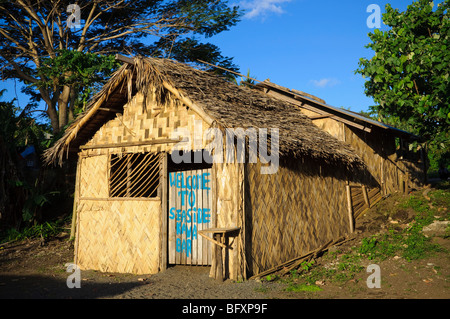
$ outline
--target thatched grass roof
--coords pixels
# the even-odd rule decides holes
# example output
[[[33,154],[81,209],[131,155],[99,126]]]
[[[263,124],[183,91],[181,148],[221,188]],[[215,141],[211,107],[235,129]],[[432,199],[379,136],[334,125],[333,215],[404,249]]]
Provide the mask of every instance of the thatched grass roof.
[[[359,165],[363,163],[351,148],[317,127],[293,104],[270,97],[263,92],[242,86],[238,86],[212,74],[172,60],[151,58],[135,58],[132,63],[126,63],[115,73],[98,94],[93,97],[87,108],[67,129],[63,137],[56,142],[54,146],[45,152],[44,158],[47,163],[61,163],[70,151],[77,152],[79,146],[87,142],[102,125],[116,115],[101,110],[106,104],[110,108],[122,108],[138,91],[145,95],[152,87],[156,88],[157,101],[162,102],[168,98],[178,98],[214,125],[221,128],[267,128],[265,129],[278,128],[280,133],[279,146],[280,156],[291,156],[297,158],[306,156],[348,166]]]

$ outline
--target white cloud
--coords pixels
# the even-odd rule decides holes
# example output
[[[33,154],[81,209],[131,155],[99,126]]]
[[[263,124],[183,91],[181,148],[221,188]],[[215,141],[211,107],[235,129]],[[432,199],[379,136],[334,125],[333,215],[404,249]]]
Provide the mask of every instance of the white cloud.
[[[270,13],[282,14],[285,11],[281,7],[282,3],[290,2],[292,0],[254,0],[250,1],[240,1],[239,4],[240,8],[244,9],[247,13],[243,17],[250,19],[255,18],[259,16],[265,16]]]
[[[323,78],[319,80],[311,80],[310,82],[315,86],[320,88],[331,87],[336,85],[340,83],[337,79],[333,78]]]

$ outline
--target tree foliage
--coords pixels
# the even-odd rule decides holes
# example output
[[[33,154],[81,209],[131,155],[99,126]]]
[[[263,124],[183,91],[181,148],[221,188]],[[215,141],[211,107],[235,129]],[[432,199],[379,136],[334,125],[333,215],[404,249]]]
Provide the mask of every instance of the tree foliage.
[[[30,89],[37,88],[43,88],[47,90],[51,90],[55,89],[59,86],[67,86],[71,87],[71,93],[69,102],[72,107],[69,110],[69,120],[73,119],[75,114],[84,109],[86,103],[93,93],[97,92],[106,81],[112,72],[121,65],[116,61],[113,55],[103,55],[87,52],[81,52],[74,50],[58,50],[57,54],[54,58],[46,57],[42,58],[40,66],[37,70],[39,81],[30,86]],[[35,99],[39,101],[39,95],[34,95]],[[28,90],[30,94],[33,94],[32,90]]]
[[[48,1],[32,0],[18,0],[10,1],[0,0],[0,65],[2,65],[2,78],[17,78],[31,86],[26,89],[27,93],[32,94],[35,100],[44,100],[47,106],[46,113],[50,119],[54,133],[61,130],[73,116],[80,101],[78,94],[84,94],[84,100],[90,93],[88,88],[99,79],[105,79],[105,74],[115,67],[109,56],[119,53],[123,54],[178,58],[184,61],[193,62],[200,58],[206,61],[232,69],[237,69],[230,58],[221,55],[219,48],[209,43],[202,43],[200,39],[206,39],[227,30],[238,22],[241,13],[237,7],[230,7],[227,0],[119,0],[103,1],[93,0],[52,0]],[[70,24],[80,22],[78,28]]]
[[[434,162],[448,160],[450,141],[449,129],[450,119],[450,81],[449,77],[450,69],[450,0],[446,0],[436,6],[428,0],[418,0],[409,5],[403,13],[388,4],[382,21],[390,28],[386,31],[375,29],[369,36],[372,42],[366,46],[374,51],[375,55],[370,59],[360,59],[358,73],[368,79],[365,83],[365,94],[371,96],[377,104],[371,108],[382,120],[412,129],[414,133],[423,137],[427,140]]]
[[[27,175],[20,162],[24,161],[18,153],[22,151],[28,146],[32,145],[37,154],[41,154],[42,150],[46,148],[49,141],[45,136],[49,129],[48,125],[42,124],[38,124],[35,119],[27,115],[26,110],[21,110],[15,106],[13,101],[6,102],[0,101],[0,220],[0,224],[9,224],[17,226],[26,218],[27,222],[37,216],[38,211],[38,207],[42,207],[46,203],[47,199],[42,189],[41,180],[32,174]],[[4,89],[0,93],[0,99],[1,99]]]

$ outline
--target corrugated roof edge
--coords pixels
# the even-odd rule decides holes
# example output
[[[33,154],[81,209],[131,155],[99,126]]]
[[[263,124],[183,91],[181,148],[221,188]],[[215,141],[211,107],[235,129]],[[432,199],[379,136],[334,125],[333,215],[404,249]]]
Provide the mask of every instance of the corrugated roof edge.
[[[397,135],[401,135],[402,137],[406,137],[411,140],[422,140],[421,137],[411,133],[381,122],[368,118],[358,113],[340,108],[335,107],[312,98],[299,94],[288,88],[277,85],[266,80],[266,81],[259,83],[254,86],[259,87],[265,86],[270,89],[274,89],[279,91],[282,93],[288,93],[294,96],[296,96],[308,102],[325,108],[328,110],[339,113],[364,122],[381,128],[386,129],[391,131]]]

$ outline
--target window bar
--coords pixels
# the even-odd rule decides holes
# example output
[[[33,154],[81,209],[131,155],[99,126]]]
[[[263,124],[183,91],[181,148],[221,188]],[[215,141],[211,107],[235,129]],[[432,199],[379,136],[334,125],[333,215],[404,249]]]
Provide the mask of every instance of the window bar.
[[[128,193],[129,180],[130,182],[129,175],[129,163],[130,159],[129,158],[134,154],[127,154],[127,155],[124,161],[127,165],[125,166],[124,164],[123,168],[123,172],[120,172],[122,179],[119,179],[118,183],[119,184],[115,185],[115,189],[119,189],[118,190],[126,184],[125,190],[115,195],[114,197],[124,197],[124,192],[126,197]],[[132,165],[135,161],[137,159],[133,159],[135,160],[130,164]]]
[[[141,195],[150,189],[148,186],[150,181],[154,179],[155,175],[158,177],[156,174],[159,174],[160,168],[159,161],[157,160],[148,166],[152,165],[152,166],[148,171],[148,176],[144,174],[140,177],[139,182],[136,183],[137,188],[133,191],[132,196],[133,197],[141,197]],[[143,182],[140,181],[144,178]]]

